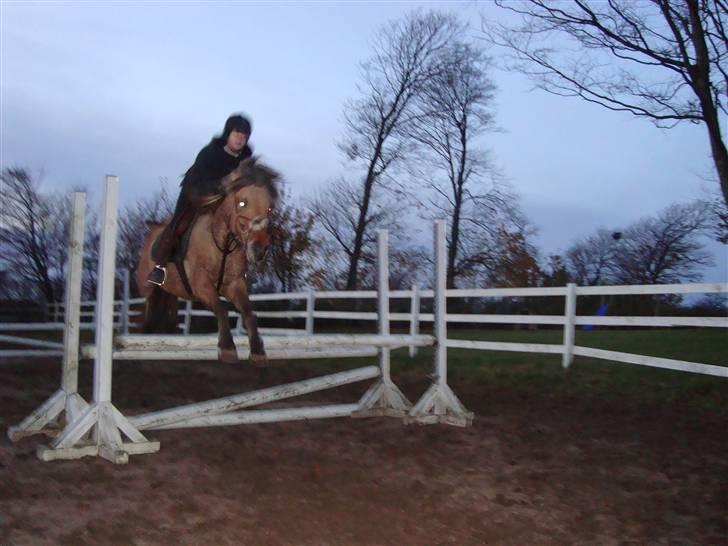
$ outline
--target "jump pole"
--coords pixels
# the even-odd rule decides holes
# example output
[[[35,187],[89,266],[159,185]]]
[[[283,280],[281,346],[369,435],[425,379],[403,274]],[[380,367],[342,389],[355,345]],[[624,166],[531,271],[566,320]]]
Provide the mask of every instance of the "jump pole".
[[[105,182],[102,216],[96,312],[96,332],[95,345],[97,349],[94,366],[93,402],[71,420],[49,446],[38,446],[37,456],[42,460],[74,459],[86,456],[99,456],[118,464],[126,463],[130,454],[152,453],[159,450],[159,442],[150,442],[127,420],[111,402],[112,360],[112,345],[114,318],[113,311],[116,243],[118,226],[117,216],[118,177],[107,176]]]
[[[436,343],[435,347],[434,366],[435,379],[429,388],[411,410],[405,422],[410,423],[429,424],[440,423],[466,427],[472,424],[473,414],[466,409],[449,386],[447,382],[447,333],[446,280],[446,253],[445,220],[435,220],[434,225],[434,323]]]
[[[61,386],[49,399],[17,425],[9,428],[7,434],[10,441],[15,442],[26,436],[41,433],[52,436],[58,432],[61,421],[72,422],[87,409],[88,404],[78,393],[78,382],[80,314],[84,236],[84,227],[86,200],[86,193],[76,191],[73,195],[71,221],[70,225],[64,314],[63,362]]]

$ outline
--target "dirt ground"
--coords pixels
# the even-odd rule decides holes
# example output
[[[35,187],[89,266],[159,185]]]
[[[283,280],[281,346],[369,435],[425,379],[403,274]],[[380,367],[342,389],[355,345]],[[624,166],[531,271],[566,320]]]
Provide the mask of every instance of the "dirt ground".
[[[623,401],[542,393],[525,395],[521,390],[455,383],[451,384],[467,407],[477,414],[472,429],[444,426],[407,426],[391,418],[331,420],[170,431],[150,431],[148,437],[162,441],[159,454],[132,456],[130,464],[118,466],[93,458],[45,463],[35,458],[35,448],[45,438],[31,437],[13,446],[6,438],[5,431],[44,401],[59,384],[60,364],[52,361],[0,364],[0,546],[169,545],[534,545],[728,545],[728,422],[715,414],[683,404],[634,404]],[[257,376],[250,368],[231,368],[212,363],[136,363],[119,363],[114,369],[114,401],[127,415],[248,390],[256,386]],[[264,384],[275,384],[319,374],[299,362],[270,370]],[[362,383],[307,397],[305,401],[351,402],[367,388]],[[428,384],[424,377],[394,377],[411,400],[416,400]],[[82,394],[90,391],[90,363],[82,368]]]

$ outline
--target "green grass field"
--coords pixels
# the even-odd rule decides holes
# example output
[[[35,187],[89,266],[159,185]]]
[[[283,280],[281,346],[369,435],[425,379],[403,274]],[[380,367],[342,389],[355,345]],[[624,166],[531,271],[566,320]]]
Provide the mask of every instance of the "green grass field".
[[[707,376],[577,356],[568,371],[561,367],[561,354],[548,354],[448,349],[449,382],[463,382],[488,389],[509,388],[528,396],[568,396],[618,398],[636,403],[653,402],[657,403],[674,402],[716,411],[728,415],[728,378]],[[724,329],[690,329],[576,330],[576,345],[723,366],[728,366],[728,332]],[[448,331],[448,338],[487,341],[562,344],[562,334],[560,329],[452,329]],[[405,348],[392,353],[393,374],[402,373],[412,377],[421,376],[423,370],[430,371],[432,366],[432,349],[419,349],[418,356],[411,360]],[[62,341],[62,332],[20,332],[28,337]],[[82,331],[82,343],[93,343],[93,332]]]
[[[570,369],[564,370],[561,365],[561,354],[548,354],[448,349],[448,369],[451,382],[461,381],[491,388],[506,387],[520,391],[525,395],[540,395],[617,397],[638,402],[676,402],[718,411],[728,415],[728,378],[701,375],[576,356]],[[626,330],[576,331],[576,344],[581,346],[724,366],[728,366],[728,331],[721,329],[655,329],[651,330]],[[540,330],[452,329],[447,333],[450,339],[556,344],[562,344],[562,332],[558,330]],[[406,349],[393,352],[393,371],[409,372],[431,361],[432,349],[421,350],[415,359],[409,359]]]

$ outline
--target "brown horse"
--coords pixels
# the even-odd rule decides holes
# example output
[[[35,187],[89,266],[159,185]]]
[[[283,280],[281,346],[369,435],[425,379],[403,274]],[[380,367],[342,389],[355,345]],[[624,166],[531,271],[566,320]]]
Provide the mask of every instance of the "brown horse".
[[[250,303],[246,278],[248,264],[262,261],[270,241],[270,228],[269,217],[278,197],[276,183],[279,175],[251,157],[222,180],[229,189],[226,195],[199,214],[192,229],[183,265],[192,293],[188,292],[176,263],[168,263],[166,282],[161,287],[148,284],[145,279],[155,264],[151,252],[154,242],[166,224],[154,224],[144,239],[137,271],[137,285],[146,302],[143,330],[147,332],[169,332],[177,328],[177,298],[199,300],[215,313],[218,327],[218,357],[224,363],[238,363],[238,357],[231,333],[227,309],[219,298],[223,295],[242,314],[250,345],[250,357],[253,364],[262,365],[266,360],[264,346],[257,329],[257,322]]]

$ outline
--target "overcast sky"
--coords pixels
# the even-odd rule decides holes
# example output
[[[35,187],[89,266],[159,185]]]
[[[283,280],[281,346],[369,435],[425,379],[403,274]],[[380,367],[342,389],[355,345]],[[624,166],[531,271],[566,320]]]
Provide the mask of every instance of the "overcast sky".
[[[44,174],[43,188],[65,191],[82,184],[98,199],[104,174],[119,175],[122,202],[129,203],[158,189],[158,180],[164,176],[172,193],[199,150],[220,130],[228,114],[240,111],[250,114],[254,127],[251,142],[264,159],[283,174],[294,197],[302,198],[346,171],[335,143],[343,131],[342,108],[345,99],[356,96],[359,62],[371,55],[370,40],[381,25],[418,7],[448,9],[470,23],[476,36],[481,14],[495,19],[506,15],[488,3],[462,2],[19,2],[0,1],[0,167],[23,166]],[[492,75],[498,87],[496,102],[497,122],[504,132],[487,136],[486,146],[521,198],[526,214],[539,231],[537,241],[543,256],[563,249],[598,228],[619,229],[669,205],[705,197],[715,186],[706,130],[700,125],[685,125],[662,131],[648,122],[579,101],[532,90],[529,82],[517,74],[495,71]],[[728,281],[727,247],[712,243],[717,265],[706,272],[705,281]]]

